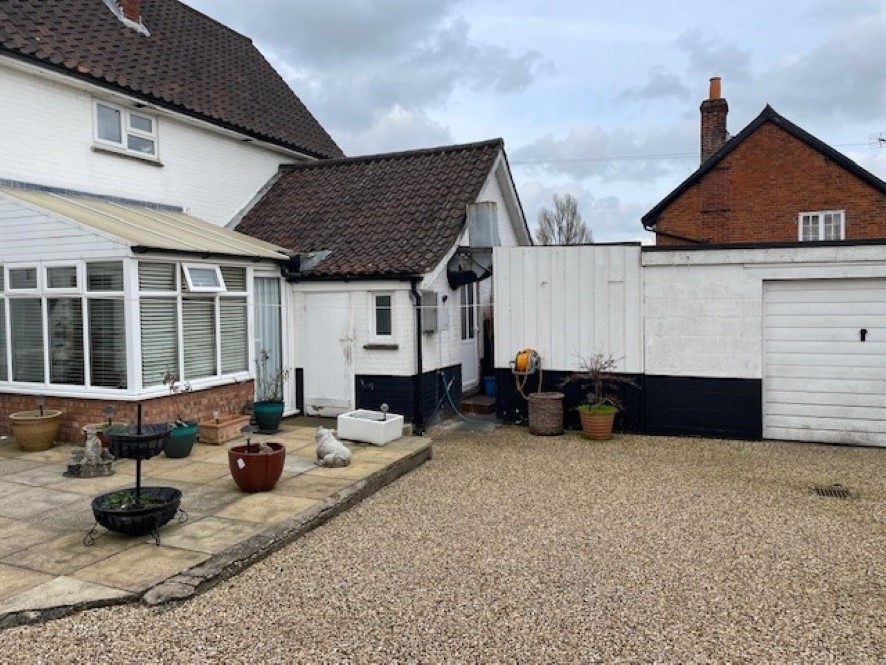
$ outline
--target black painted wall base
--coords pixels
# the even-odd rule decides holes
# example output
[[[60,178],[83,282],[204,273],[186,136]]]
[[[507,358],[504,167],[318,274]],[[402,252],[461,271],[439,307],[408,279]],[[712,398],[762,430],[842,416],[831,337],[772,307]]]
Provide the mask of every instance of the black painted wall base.
[[[725,379],[701,377],[685,377],[634,375],[627,374],[638,386],[621,385],[621,399],[626,409],[616,417],[615,431],[664,435],[709,436],[723,438],[762,439],[762,382],[758,379]],[[517,391],[514,375],[508,370],[496,369],[497,417],[504,422],[525,423],[528,417],[527,402]],[[564,393],[564,426],[569,429],[580,429],[580,424],[576,407],[585,400],[588,388],[574,383],[563,386],[562,382],[570,372],[543,372],[542,391],[558,391]],[[527,395],[538,390],[537,377],[530,377],[524,390]]]
[[[646,431],[651,434],[712,436],[721,438],[762,439],[762,381],[758,379],[740,379],[697,377],[649,376],[645,379],[646,393],[644,397],[646,417]]]
[[[516,378],[510,370],[496,369],[496,410],[497,418],[505,422],[520,423],[528,422],[528,405],[526,400],[517,390]],[[573,372],[553,371],[543,371],[541,390],[545,392],[564,392],[564,426],[568,429],[580,429],[579,417],[576,407],[585,401],[591,387],[577,383],[562,384]],[[643,375],[625,374],[638,385],[619,385],[619,397],[625,408],[616,418],[614,430],[619,432],[642,433],[644,429],[642,402]],[[522,391],[526,396],[539,390],[537,376],[529,376]]]
[[[381,404],[386,403],[392,413],[403,414],[407,421],[414,422],[415,384],[418,376],[357,375],[355,379],[356,408],[378,410]],[[426,372],[422,375],[421,390],[421,399],[425,427],[434,423],[452,412],[449,402],[450,398],[457,406],[461,398],[461,368],[459,364],[451,367]]]

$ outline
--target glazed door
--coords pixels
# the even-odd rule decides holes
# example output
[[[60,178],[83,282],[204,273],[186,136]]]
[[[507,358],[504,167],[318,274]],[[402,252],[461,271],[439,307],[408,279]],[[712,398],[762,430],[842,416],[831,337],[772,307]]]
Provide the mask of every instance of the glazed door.
[[[478,335],[479,328],[477,312],[477,284],[469,284],[461,287],[460,291],[461,297],[460,311],[461,331],[461,358],[462,384],[463,390],[477,387],[479,383],[479,370]]]

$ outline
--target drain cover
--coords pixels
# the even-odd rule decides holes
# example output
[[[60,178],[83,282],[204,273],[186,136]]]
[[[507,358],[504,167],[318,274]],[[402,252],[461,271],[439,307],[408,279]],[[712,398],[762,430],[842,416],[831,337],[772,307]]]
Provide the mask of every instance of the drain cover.
[[[816,486],[814,490],[816,494],[823,497],[838,498],[844,499],[849,497],[850,493],[848,489],[838,484],[835,484],[831,486]]]

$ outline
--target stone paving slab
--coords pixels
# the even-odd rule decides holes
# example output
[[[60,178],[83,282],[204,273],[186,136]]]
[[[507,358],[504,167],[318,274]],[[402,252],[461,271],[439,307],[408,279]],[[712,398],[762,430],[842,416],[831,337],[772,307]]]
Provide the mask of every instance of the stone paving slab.
[[[197,444],[189,457],[174,460],[161,455],[142,463],[142,486],[169,485],[183,491],[182,508],[189,516],[184,523],[174,520],[160,530],[160,546],[150,537],[130,538],[98,528],[94,546],[84,546],[84,535],[95,525],[90,503],[96,495],[135,486],[135,463],[130,460],[116,460],[112,476],[79,479],[64,477],[73,447],[64,445],[31,454],[19,450],[12,439],[0,437],[0,628],[55,618],[83,608],[138,600],[154,604],[187,597],[226,579],[363,499],[432,457],[429,439],[407,436],[383,447],[346,442],[352,450],[352,465],[331,470],[315,466],[314,419],[288,419],[279,433],[253,436],[253,442],[273,440],[284,444],[288,453],[281,480],[271,492],[251,495],[242,493],[229,475],[227,449],[245,442],[239,439],[220,446]]]

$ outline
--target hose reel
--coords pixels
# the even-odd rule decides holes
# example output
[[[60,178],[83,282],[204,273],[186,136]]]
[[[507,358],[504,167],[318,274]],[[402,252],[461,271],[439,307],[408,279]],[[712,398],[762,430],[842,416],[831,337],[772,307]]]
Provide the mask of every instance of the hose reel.
[[[541,392],[542,380],[542,370],[541,359],[539,355],[534,349],[526,348],[516,354],[515,360],[510,362],[511,370],[515,377],[516,389],[523,398],[529,400],[524,391],[525,386],[529,377],[538,373],[538,385],[537,392]]]

